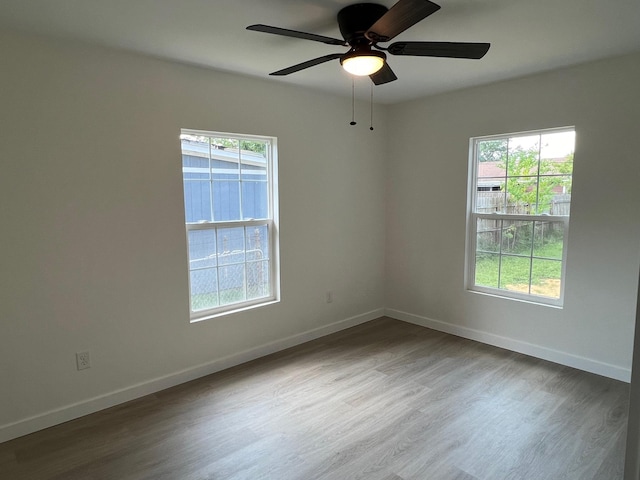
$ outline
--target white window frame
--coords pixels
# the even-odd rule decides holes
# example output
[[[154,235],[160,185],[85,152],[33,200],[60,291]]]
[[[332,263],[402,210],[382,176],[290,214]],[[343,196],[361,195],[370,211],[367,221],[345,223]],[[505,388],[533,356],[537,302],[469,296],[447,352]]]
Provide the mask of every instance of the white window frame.
[[[576,132],[574,126],[563,127],[476,137],[470,138],[469,155],[469,168],[467,196],[467,226],[465,268],[465,282],[466,290],[471,292],[491,295],[497,297],[517,300],[560,308],[563,306],[566,280],[566,271],[570,215],[563,216],[542,214],[522,215],[499,213],[476,213],[478,165],[477,159],[479,142],[489,140],[502,140],[521,136],[540,135],[572,131]],[[494,220],[507,220],[541,222],[558,222],[564,225],[560,286],[559,298],[548,297],[540,295],[478,285],[475,284],[477,227],[479,217]],[[532,252],[529,258],[533,259],[538,258]],[[502,246],[499,253],[502,260]],[[530,271],[529,285],[531,285],[531,273]]]
[[[255,141],[267,143],[267,180],[268,214],[267,218],[257,219],[189,223],[185,220],[187,253],[189,258],[189,233],[193,231],[210,230],[217,231],[217,229],[259,226],[267,226],[269,242],[269,283],[271,290],[268,296],[237,302],[202,310],[193,310],[192,305],[191,270],[188,262],[187,269],[189,284],[189,301],[190,319],[192,323],[275,303],[280,301],[279,233],[279,227],[277,151],[277,138],[273,137],[187,129],[181,129],[181,135],[188,135],[230,139],[240,141]]]

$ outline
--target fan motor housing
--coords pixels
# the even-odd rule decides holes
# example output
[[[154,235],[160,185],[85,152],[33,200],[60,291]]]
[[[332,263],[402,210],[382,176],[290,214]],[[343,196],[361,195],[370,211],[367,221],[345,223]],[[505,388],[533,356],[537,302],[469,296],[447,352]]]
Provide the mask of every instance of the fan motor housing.
[[[351,45],[355,45],[365,43],[371,43],[366,38],[364,34],[368,31],[371,26],[387,12],[388,8],[382,5],[370,3],[362,3],[348,6],[340,10],[337,16],[340,31],[344,39]]]

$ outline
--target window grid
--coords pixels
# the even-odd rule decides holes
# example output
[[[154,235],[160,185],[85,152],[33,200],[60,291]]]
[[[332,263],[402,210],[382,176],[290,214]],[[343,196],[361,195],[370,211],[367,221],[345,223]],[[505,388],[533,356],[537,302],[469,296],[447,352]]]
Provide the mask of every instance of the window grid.
[[[199,320],[278,300],[277,214],[275,196],[275,161],[272,150],[276,139],[261,137],[249,137],[188,130],[182,130],[183,154],[183,171],[185,175],[185,208],[187,212],[186,230],[189,249],[189,279],[191,320]],[[188,195],[189,181],[198,179],[197,175],[187,175],[199,171],[193,160],[186,158],[199,144],[201,153],[194,155],[205,156],[205,149],[201,149],[206,141],[206,178],[199,178],[210,186],[206,189],[209,213],[204,209],[200,209],[200,213],[190,213],[189,209],[198,210],[196,202],[205,200],[201,192],[197,196]],[[244,140],[264,147],[261,153],[245,155],[242,149],[245,145]],[[225,163],[233,162],[233,180],[221,176],[231,169]],[[229,192],[235,188],[235,193],[224,195],[219,184],[229,183]],[[196,232],[212,232],[212,236],[195,237]],[[216,146],[216,141],[221,144],[225,142],[230,146]],[[249,184],[250,191],[245,192],[244,184]],[[244,204],[247,198],[255,204]],[[245,197],[247,192],[254,197]],[[231,200],[232,206],[224,203]]]
[[[565,270],[569,219],[568,204],[565,214],[554,215],[555,195],[551,197],[549,192],[560,187],[570,189],[573,163],[573,144],[565,160],[549,160],[543,153],[545,135],[565,134],[572,139],[573,128],[564,128],[471,139],[470,160],[468,236],[466,285],[469,290],[557,306],[561,306],[564,298]],[[485,173],[489,166],[494,169],[490,174],[480,175],[480,146],[481,142],[493,142],[504,150],[501,155],[495,156],[485,166]],[[543,232],[540,237],[544,245],[545,228],[560,237],[561,254],[545,255],[542,246],[539,253],[536,246],[538,231]],[[505,251],[505,236],[509,227],[517,232],[522,226],[520,222],[530,230],[528,242],[519,241],[520,251]],[[525,285],[509,285],[507,278],[512,273],[508,269],[519,260],[527,262]],[[556,281],[560,283],[554,293],[541,292],[537,283],[547,272],[554,272],[548,282]],[[524,151],[513,147],[524,136],[537,137],[537,148]],[[514,182],[521,182],[520,191],[524,199],[535,187],[535,195],[530,203],[520,202],[514,195]],[[478,281],[492,261],[497,261],[494,281]],[[502,197],[502,201],[494,205],[478,202],[482,194]],[[527,154],[535,158],[535,169],[524,170],[524,175],[517,174],[519,158],[525,167],[532,160]],[[495,237],[495,248],[491,249],[481,243],[483,233]],[[482,221],[487,225],[493,224],[495,228],[484,231],[480,228]],[[491,163],[501,165],[502,171],[497,173]],[[562,168],[562,172],[554,172],[553,168]],[[569,165],[563,167],[560,163]]]

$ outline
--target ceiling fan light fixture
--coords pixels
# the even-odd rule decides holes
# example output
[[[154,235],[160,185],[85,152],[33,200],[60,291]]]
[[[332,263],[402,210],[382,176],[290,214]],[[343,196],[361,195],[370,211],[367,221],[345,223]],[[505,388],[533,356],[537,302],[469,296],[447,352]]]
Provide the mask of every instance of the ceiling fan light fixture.
[[[349,73],[358,76],[367,76],[375,73],[381,69],[384,66],[386,55],[382,52],[371,50],[354,50],[344,55],[340,61],[343,68]]]

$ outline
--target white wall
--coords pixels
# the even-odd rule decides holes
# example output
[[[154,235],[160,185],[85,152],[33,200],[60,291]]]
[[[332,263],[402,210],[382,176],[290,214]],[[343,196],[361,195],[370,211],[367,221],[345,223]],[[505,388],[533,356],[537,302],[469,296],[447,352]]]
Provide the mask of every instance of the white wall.
[[[379,107],[375,132],[366,125],[351,126],[350,82],[345,81],[345,99],[265,81],[240,77],[109,50],[4,32],[0,34],[0,55],[2,59],[0,121],[0,226],[0,441],[353,324],[381,316],[383,304],[385,110]],[[282,299],[280,304],[190,325],[179,137],[180,127],[277,136],[279,141]],[[93,367],[76,372],[75,351],[90,350]],[[326,290],[334,291],[334,303],[325,304]]]
[[[636,55],[377,109],[377,126],[372,134],[364,124],[349,128],[351,100],[268,82],[159,61],[123,52],[0,32],[0,99],[0,226],[0,441],[80,415],[382,314],[384,306],[390,315],[627,380],[631,361],[640,241],[639,206],[640,163],[634,141],[640,121],[640,56]],[[463,282],[468,137],[575,124],[577,142],[565,309],[560,310],[464,292]],[[185,240],[178,133],[181,128],[273,135],[279,138],[282,298],[280,304],[196,324],[189,324]],[[75,351],[91,350],[93,368],[76,372]],[[324,304],[324,291],[334,291],[334,304]]]
[[[640,55],[633,55],[424,99],[390,107],[390,157],[387,164],[388,180],[386,267],[386,305],[389,315],[625,380],[630,377],[638,269],[640,257],[640,194],[640,156],[638,152],[638,129],[640,118]],[[564,309],[558,309],[471,293],[464,289],[465,222],[469,137],[503,133],[574,125],[577,133]]]

